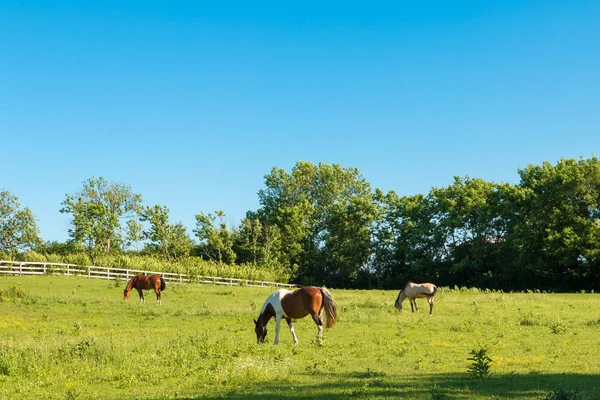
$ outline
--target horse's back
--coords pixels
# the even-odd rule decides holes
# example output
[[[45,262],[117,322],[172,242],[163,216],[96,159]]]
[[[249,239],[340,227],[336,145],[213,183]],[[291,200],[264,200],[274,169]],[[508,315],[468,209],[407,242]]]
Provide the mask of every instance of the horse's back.
[[[421,283],[409,282],[404,289],[406,295],[408,296],[420,298],[421,297],[426,297],[433,296],[437,293],[437,288],[434,284],[430,283]]]
[[[282,298],[282,306],[286,316],[290,318],[297,319],[302,318],[312,313],[318,313],[322,307],[323,301],[321,289],[317,287],[309,286],[298,289],[288,294]]]

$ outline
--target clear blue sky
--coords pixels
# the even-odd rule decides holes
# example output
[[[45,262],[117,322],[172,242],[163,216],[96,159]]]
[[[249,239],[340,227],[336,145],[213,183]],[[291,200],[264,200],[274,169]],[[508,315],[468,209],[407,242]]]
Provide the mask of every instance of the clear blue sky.
[[[66,240],[69,217],[58,212],[66,195],[81,189],[81,182],[93,176],[131,185],[132,191],[143,194],[145,205],[161,204],[170,207],[172,222],[183,221],[192,230],[195,213],[222,210],[236,226],[247,211],[258,209],[257,191],[264,187],[264,176],[275,166],[290,171],[297,160],[332,163],[358,168],[373,187],[405,194],[426,193],[432,188],[449,185],[454,175],[477,177],[490,181],[518,182],[518,169],[531,164],[597,155],[600,143],[600,1],[411,1],[369,2],[145,1],[25,1],[5,0],[0,3],[0,186],[16,195],[35,213],[44,240]]]

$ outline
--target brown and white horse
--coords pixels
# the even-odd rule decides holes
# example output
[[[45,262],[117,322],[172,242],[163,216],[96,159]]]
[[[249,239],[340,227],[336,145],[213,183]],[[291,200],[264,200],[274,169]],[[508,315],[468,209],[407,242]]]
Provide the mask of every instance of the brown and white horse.
[[[396,300],[395,305],[396,308],[402,310],[402,302],[407,298],[409,299],[411,306],[412,313],[416,310],[418,311],[416,302],[415,298],[427,298],[430,308],[430,315],[432,314],[434,299],[437,292],[437,288],[434,284],[430,283],[424,283],[420,284],[409,281],[405,286],[400,292]],[[414,302],[414,308],[412,307]]]
[[[166,289],[166,284],[163,278],[158,275],[145,276],[143,275],[137,275],[132,278],[128,283],[124,291],[124,300],[128,300],[132,289],[137,289],[140,297],[140,303],[144,302],[143,290],[153,290],[156,294],[156,304],[161,304],[161,292]]]
[[[274,344],[278,344],[279,340],[280,322],[283,317],[286,320],[293,338],[293,343],[297,345],[298,341],[292,323],[292,319],[300,319],[310,314],[318,328],[318,340],[322,340],[323,322],[320,315],[322,310],[325,309],[326,328],[330,328],[334,326],[336,322],[336,304],[331,294],[326,288],[314,287],[304,287],[294,291],[282,289],[275,292],[268,297],[265,302],[259,315],[258,320],[254,320],[255,326],[255,331],[258,343],[264,343],[267,333],[266,325],[272,317],[275,317],[276,325],[276,330]]]

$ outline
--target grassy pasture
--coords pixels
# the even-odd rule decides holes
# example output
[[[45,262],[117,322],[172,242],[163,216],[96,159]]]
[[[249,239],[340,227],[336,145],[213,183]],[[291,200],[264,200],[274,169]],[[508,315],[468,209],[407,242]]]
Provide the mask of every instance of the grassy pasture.
[[[359,291],[330,289],[338,305],[338,325],[324,332],[325,340],[320,344],[315,341],[317,330],[310,317],[294,323],[300,343],[293,347],[290,333],[283,323],[279,346],[256,344],[252,322],[272,288],[258,288],[168,284],[161,307],[154,304],[154,294],[146,291],[146,304],[139,304],[135,291],[129,302],[122,301],[123,282],[112,282],[73,277],[47,276],[39,277],[0,277],[0,398],[7,399],[201,399],[256,399],[344,399],[348,398],[465,399],[600,399],[600,296],[593,294],[514,294],[442,290],[438,292],[433,316],[428,317],[426,300],[418,300],[422,312],[412,314],[407,300],[401,312],[392,307],[398,291]],[[468,375],[469,351],[485,347],[492,361],[491,376],[480,381]],[[274,339],[274,322],[269,322],[268,342]]]

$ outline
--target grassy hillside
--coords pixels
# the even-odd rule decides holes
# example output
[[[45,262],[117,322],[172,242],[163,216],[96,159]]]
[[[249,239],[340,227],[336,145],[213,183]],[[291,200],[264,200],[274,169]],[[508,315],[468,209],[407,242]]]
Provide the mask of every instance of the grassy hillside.
[[[252,321],[273,289],[169,284],[163,295],[163,306],[154,305],[154,294],[148,291],[146,304],[139,304],[135,292],[129,302],[122,301],[123,282],[111,282],[72,277],[0,277],[0,399],[109,399],[234,398],[343,399],[347,398],[466,399],[516,398],[521,399],[600,399],[600,296],[592,294],[512,294],[441,290],[438,294],[433,316],[428,317],[425,300],[418,300],[422,312],[412,314],[407,301],[402,312],[392,308],[397,291],[369,291],[331,290],[338,304],[338,325],[326,331],[323,344],[315,343],[317,329],[309,317],[294,323],[300,343],[293,347],[290,333],[283,323],[280,344],[273,347],[274,322],[269,323],[268,345],[257,346]],[[485,348],[492,361],[490,377],[476,380],[468,373],[470,350]]]

